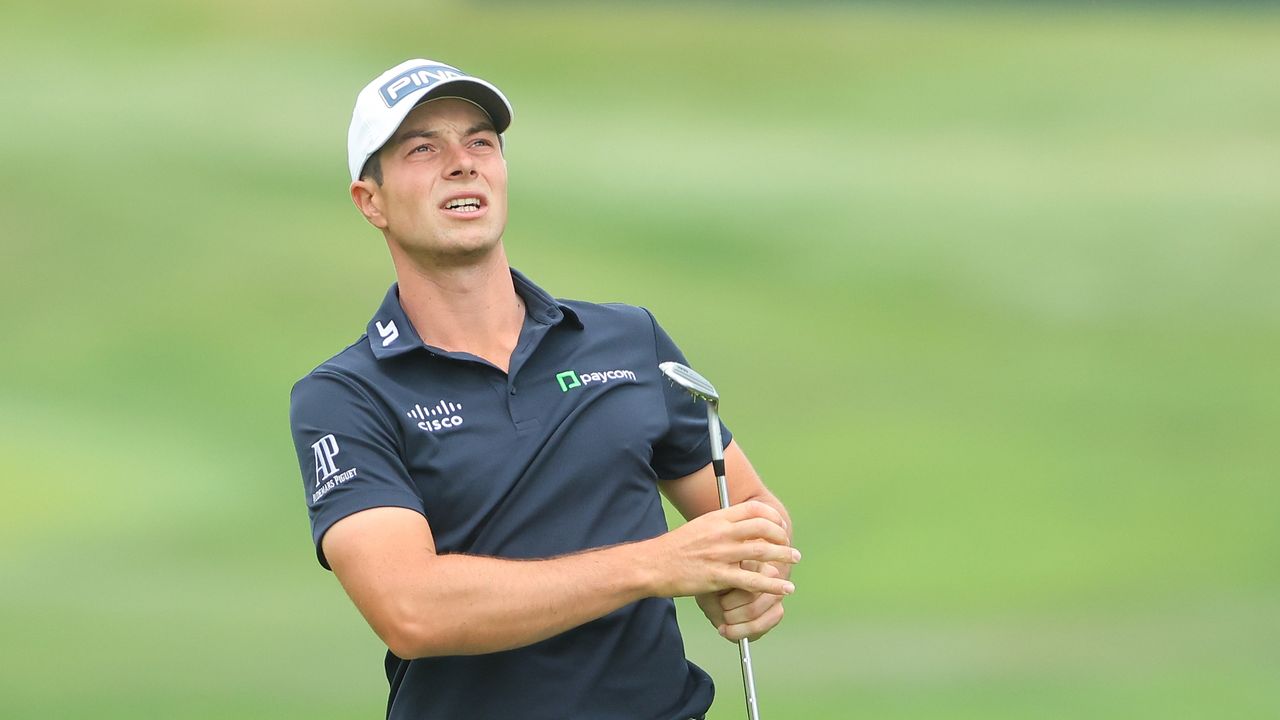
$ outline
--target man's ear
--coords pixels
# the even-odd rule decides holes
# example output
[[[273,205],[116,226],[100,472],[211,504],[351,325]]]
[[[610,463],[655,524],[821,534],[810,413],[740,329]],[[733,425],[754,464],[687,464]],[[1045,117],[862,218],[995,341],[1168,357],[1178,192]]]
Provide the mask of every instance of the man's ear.
[[[350,192],[353,202],[369,223],[380,229],[387,229],[388,221],[383,215],[380,208],[381,200],[380,187],[372,180],[365,177],[351,183]]]

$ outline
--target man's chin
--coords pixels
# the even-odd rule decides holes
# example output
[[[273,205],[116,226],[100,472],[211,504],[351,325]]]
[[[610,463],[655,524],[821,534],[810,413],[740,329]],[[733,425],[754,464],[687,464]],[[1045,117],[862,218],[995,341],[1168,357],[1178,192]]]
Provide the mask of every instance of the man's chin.
[[[405,255],[412,257],[416,261],[434,267],[455,267],[480,264],[491,259],[501,246],[501,238],[483,237],[464,237],[449,238],[428,243],[414,244],[403,244],[399,247]]]

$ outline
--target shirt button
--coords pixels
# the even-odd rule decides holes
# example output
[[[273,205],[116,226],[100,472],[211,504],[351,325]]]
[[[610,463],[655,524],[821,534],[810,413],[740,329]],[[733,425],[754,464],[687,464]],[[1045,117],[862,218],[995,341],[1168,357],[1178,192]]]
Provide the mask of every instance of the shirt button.
[[[513,385],[509,390],[509,394],[513,396],[517,394],[516,388]]]

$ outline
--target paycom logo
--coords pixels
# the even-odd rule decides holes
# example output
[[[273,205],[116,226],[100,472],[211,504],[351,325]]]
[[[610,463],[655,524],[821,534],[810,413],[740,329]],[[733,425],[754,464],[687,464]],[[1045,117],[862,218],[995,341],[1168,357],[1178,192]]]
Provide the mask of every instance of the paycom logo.
[[[572,370],[568,370],[557,373],[555,377],[562,392],[567,392],[572,389],[593,384],[606,384],[611,381],[637,382],[637,376],[633,371],[624,369],[587,372],[576,372]]]

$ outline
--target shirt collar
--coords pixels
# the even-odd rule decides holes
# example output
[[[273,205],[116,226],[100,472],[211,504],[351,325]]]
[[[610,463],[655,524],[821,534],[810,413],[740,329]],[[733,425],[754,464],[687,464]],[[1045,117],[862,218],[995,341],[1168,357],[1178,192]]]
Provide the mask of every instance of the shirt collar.
[[[398,283],[393,283],[388,290],[379,308],[367,326],[367,337],[372,352],[377,359],[386,359],[417,349],[426,349],[432,352],[439,351],[426,345],[408,319],[399,301]],[[526,305],[526,323],[531,320],[546,325],[557,325],[563,322],[581,329],[583,324],[573,309],[555,299],[513,267],[511,273],[515,289]]]
[[[525,302],[527,316],[538,322],[549,325],[557,325],[566,319],[580,330],[583,326],[576,312],[567,305],[558,301],[513,267],[511,273],[516,291]]]

